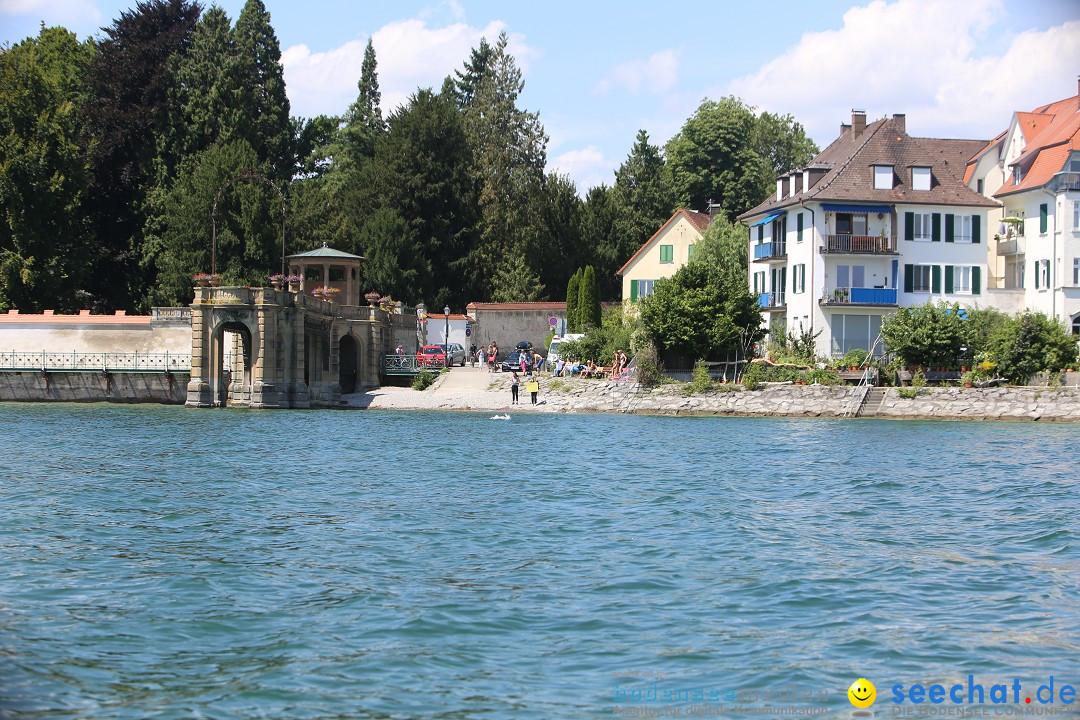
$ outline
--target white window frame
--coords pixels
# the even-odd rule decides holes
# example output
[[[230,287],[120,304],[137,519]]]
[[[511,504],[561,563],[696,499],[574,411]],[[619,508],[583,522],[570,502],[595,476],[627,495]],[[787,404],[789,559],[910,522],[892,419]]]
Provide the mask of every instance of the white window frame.
[[[889,190],[893,189],[893,166],[889,165],[873,165],[873,183],[874,189],[885,190]]]
[[[954,242],[972,244],[972,215],[954,215],[953,228],[953,232]]]
[[[638,299],[640,300],[650,295],[654,292],[655,280],[638,280]]]
[[[1050,282],[1049,275],[1049,271],[1050,265],[1049,260],[1040,260],[1039,265],[1040,281],[1039,290],[1045,290],[1049,289]]]
[[[972,276],[972,266],[953,266],[953,294],[971,294],[972,290],[971,280]]]
[[[915,274],[912,279],[912,294],[928,294],[932,293],[933,281],[933,269],[934,265],[930,264],[916,264],[912,266]],[[925,289],[921,289],[920,284],[916,281],[921,279],[921,275],[925,269]]]
[[[1075,257],[1073,265],[1073,287],[1080,287],[1080,257]]]
[[[1074,201],[1073,206],[1073,231],[1080,231],[1080,201]]]
[[[913,241],[928,242],[932,241],[932,213],[927,213],[913,212]]]
[[[921,190],[930,191],[932,182],[931,167],[911,167],[912,181],[912,186],[913,190]]]
[[[756,271],[753,275],[753,280],[754,294],[757,295],[766,292],[765,284],[766,280],[766,275],[765,271]]]

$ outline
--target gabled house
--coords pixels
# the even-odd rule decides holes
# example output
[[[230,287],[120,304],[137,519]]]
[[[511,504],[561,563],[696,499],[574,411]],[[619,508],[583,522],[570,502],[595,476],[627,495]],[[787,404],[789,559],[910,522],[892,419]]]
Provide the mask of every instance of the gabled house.
[[[1044,313],[1067,323],[1075,334],[1080,335],[1080,90],[1077,95],[1024,112],[1015,112],[1007,130],[968,165],[968,184],[1001,202],[1003,208],[993,219],[993,241],[989,247],[990,283],[1013,301],[1001,309],[1015,311],[1024,308]]]
[[[776,179],[776,194],[738,218],[750,225],[748,285],[757,296],[771,334],[802,330],[819,332],[817,351],[824,355],[840,355],[851,349],[870,349],[879,334],[882,318],[897,308],[939,299],[966,305],[985,304],[987,214],[999,204],[964,185],[967,161],[989,145],[986,140],[918,139],[907,134],[904,114],[867,123],[864,111],[853,111],[851,124],[842,124],[838,138],[804,167]]]
[[[637,250],[617,272],[622,278],[622,299],[635,301],[651,294],[656,280],[674,275],[677,270],[688,263],[693,253],[694,245],[702,239],[711,219],[709,214],[679,208],[656,233]]]

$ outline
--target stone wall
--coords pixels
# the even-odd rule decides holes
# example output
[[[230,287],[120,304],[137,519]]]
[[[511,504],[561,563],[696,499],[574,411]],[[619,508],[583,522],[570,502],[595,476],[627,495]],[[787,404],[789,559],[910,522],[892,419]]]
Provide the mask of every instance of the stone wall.
[[[95,371],[91,372],[0,372],[0,402],[98,402],[184,404],[189,373],[132,373]]]
[[[158,321],[150,316],[133,316],[120,313],[113,315],[91,315],[86,311],[78,315],[58,315],[48,312],[39,314],[0,313],[0,351],[90,353],[170,353],[187,355],[191,350],[191,327],[186,317],[181,321],[168,320]]]
[[[541,396],[549,410],[564,412],[610,412],[682,415],[784,416],[803,417],[850,417],[862,398],[863,389],[852,386],[809,386],[777,385],[749,392],[738,385],[727,385],[728,391],[711,391],[701,395],[683,396],[684,385],[667,385],[648,391],[628,383],[544,377]],[[874,417],[904,419],[921,418],[955,420],[983,419],[1080,421],[1080,390],[1070,388],[1010,387],[979,389],[949,388],[922,388],[914,399],[900,398],[897,388],[889,388]],[[507,384],[508,379],[499,377],[497,385]]]

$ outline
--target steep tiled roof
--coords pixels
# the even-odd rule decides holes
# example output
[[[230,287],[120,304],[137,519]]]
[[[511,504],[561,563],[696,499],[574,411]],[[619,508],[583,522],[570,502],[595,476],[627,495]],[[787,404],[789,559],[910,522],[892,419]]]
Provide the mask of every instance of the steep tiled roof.
[[[658,231],[646,241],[615,274],[621,276],[626,268],[635,261],[650,244],[680,217],[685,217],[695,228],[699,233],[703,234],[708,227],[711,219],[710,214],[679,208],[661,227]]]
[[[1021,169],[1021,182],[1015,185],[1013,174],[1009,174],[1004,184],[994,194],[1000,196],[1041,187],[1051,180],[1054,174],[1062,170],[1072,151],[1080,151],[1080,95],[1051,103],[1030,113],[1016,112],[1016,120],[1023,130],[1026,143],[1022,153],[1012,165],[1018,165]]]
[[[903,118],[894,117],[873,122],[857,135],[847,129],[810,164],[832,167],[825,176],[809,189],[777,201],[774,194],[759,206],[739,216],[744,219],[807,201],[831,201],[893,204],[897,203],[997,207],[997,203],[966,187],[963,182],[967,161],[987,145],[986,140],[968,140],[915,138],[906,134]],[[876,190],[873,185],[873,165],[891,165],[894,169],[894,186],[890,189]],[[932,181],[931,190],[915,190],[911,184],[911,167],[931,167]]]
[[[982,149],[969,159],[963,179],[965,186],[969,183],[979,160],[989,152],[996,149],[1000,152],[1000,146],[1008,132],[1004,131],[986,144]]]

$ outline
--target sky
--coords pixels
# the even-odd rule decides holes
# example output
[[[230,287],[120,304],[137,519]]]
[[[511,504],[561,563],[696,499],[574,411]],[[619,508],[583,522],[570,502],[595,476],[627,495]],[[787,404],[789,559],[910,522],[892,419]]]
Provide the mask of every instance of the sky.
[[[675,135],[703,100],[735,95],[758,110],[792,115],[822,149],[833,140],[853,109],[866,110],[869,120],[905,112],[909,134],[924,137],[988,139],[1007,128],[1013,113],[1077,94],[1080,65],[1080,0],[814,0],[618,2],[549,0],[543,3],[467,0],[370,2],[361,0],[264,0],[280,44],[292,115],[341,114],[355,98],[364,48],[370,36],[376,52],[384,115],[388,115],[419,87],[439,88],[447,75],[460,68],[482,36],[493,42],[503,30],[526,81],[518,106],[538,113],[549,136],[547,168],[571,176],[583,196],[591,186],[614,183],[614,172],[626,158],[640,128],[659,146]],[[0,43],[12,43],[37,33],[40,23],[63,26],[82,37],[97,35],[136,0],[0,0]],[[245,0],[217,0],[234,22]]]

